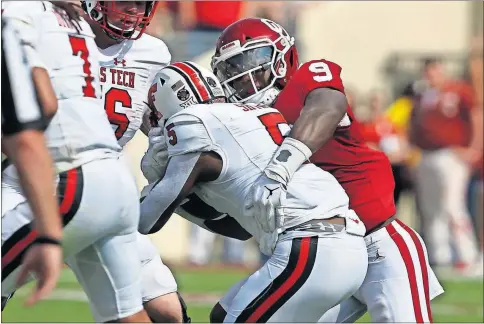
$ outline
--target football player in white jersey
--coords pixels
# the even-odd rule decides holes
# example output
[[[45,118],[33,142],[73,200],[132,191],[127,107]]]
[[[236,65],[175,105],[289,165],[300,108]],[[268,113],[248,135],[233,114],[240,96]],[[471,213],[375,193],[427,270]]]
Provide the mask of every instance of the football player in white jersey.
[[[140,279],[141,269],[136,242],[139,213],[136,186],[127,166],[120,158],[121,148],[114,137],[103,108],[98,73],[98,52],[90,26],[81,18],[73,19],[64,10],[49,2],[14,2],[2,13],[2,21],[15,27],[27,54],[27,59],[30,65],[47,71],[58,101],[58,110],[46,131],[46,141],[52,157],[57,174],[57,193],[64,225],[63,249],[65,257],[88,296],[96,322],[118,321],[123,322],[151,322],[143,307]],[[2,215],[2,297],[14,293],[23,255],[32,244],[57,244],[49,237],[39,237],[33,227],[33,215],[25,199],[17,204]],[[16,170],[12,169],[7,173],[11,180],[16,178]],[[12,204],[1,190],[4,203]]]
[[[91,26],[96,37],[96,44],[101,54],[99,72],[105,110],[119,144],[124,147],[133,137],[140,128],[147,136],[150,126],[149,116],[150,112],[145,102],[155,75],[163,67],[170,63],[171,55],[167,47],[163,41],[145,33],[146,28],[149,24],[156,10],[157,1],[92,1],[80,1],[86,19]],[[142,277],[143,299],[147,311],[154,322],[174,322],[189,321],[184,304],[177,293],[177,284],[170,270],[163,264],[156,248],[148,237],[140,234],[138,238],[138,249],[142,263]]]
[[[169,158],[164,177],[152,184],[148,194],[141,204],[140,231],[144,233],[156,232],[164,225],[178,205],[193,191],[202,200],[220,212],[229,214],[258,241],[261,251],[271,256],[267,263],[244,281],[243,286],[229,292],[227,314],[223,322],[316,322],[324,312],[348,297],[358,289],[366,274],[367,256],[364,238],[365,228],[356,214],[348,208],[349,198],[333,176],[309,163],[298,169],[287,188],[287,196],[282,195],[277,215],[268,213],[265,220],[254,217],[254,211],[244,201],[253,186],[266,178],[261,176],[264,169],[274,155],[283,160],[289,157],[278,145],[290,128],[277,110],[263,105],[225,103],[226,98],[219,82],[212,73],[191,62],[177,62],[163,68],[157,76],[152,103],[163,117],[159,124],[164,127]]]

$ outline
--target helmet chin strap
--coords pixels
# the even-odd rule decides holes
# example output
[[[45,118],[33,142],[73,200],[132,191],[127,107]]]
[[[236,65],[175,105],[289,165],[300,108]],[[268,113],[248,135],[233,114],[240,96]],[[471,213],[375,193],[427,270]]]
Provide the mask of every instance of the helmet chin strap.
[[[124,30],[124,32],[123,33],[122,29],[115,26],[108,21],[107,22],[107,27],[112,30],[115,31],[125,34],[127,34],[131,35],[134,33],[135,29],[134,26],[132,29],[128,30]],[[122,37],[117,37],[117,36],[110,33],[105,30],[105,33],[111,38],[115,40],[124,40],[124,38]]]
[[[122,29],[118,27],[117,27],[113,24],[108,21],[107,20],[107,25],[111,28],[119,31],[122,32]],[[130,32],[134,31],[135,28],[134,27],[128,30],[127,28],[125,31],[126,32]]]

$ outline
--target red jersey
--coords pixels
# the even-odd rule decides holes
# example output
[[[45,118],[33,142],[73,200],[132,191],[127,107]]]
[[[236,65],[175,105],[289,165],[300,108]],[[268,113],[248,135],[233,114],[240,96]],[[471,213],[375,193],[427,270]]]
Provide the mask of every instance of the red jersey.
[[[467,146],[471,138],[471,121],[470,112],[474,107],[474,97],[473,90],[471,86],[461,81],[449,81],[439,90],[431,88],[424,91],[414,99],[414,106],[411,117],[411,141],[420,148],[427,150],[433,150],[453,146]]]
[[[394,181],[390,163],[384,153],[368,148],[360,131],[360,127],[349,105],[346,114],[336,130],[333,137],[318,151],[312,155],[311,162],[333,175],[344,188],[350,199],[350,208],[354,210],[365,224],[368,232],[391,217],[396,213],[393,195],[394,187]],[[344,93],[344,87],[340,76],[341,67],[334,63],[326,60],[313,60],[302,65],[293,76],[279,95],[274,105],[283,115],[289,124],[294,124],[300,115],[307,95],[313,90],[319,88],[331,88]]]

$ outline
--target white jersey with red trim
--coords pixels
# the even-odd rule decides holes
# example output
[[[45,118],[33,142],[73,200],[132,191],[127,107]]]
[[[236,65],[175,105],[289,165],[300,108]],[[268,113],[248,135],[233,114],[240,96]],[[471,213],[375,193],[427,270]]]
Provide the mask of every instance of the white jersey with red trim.
[[[32,67],[38,67],[46,69],[58,100],[58,110],[45,132],[47,145],[53,158],[57,173],[72,169],[91,161],[109,156],[119,156],[121,149],[114,137],[104,111],[101,99],[101,90],[97,73],[98,69],[99,53],[94,40],[94,35],[88,23],[82,19],[78,26],[73,24],[62,10],[56,11],[52,2],[13,2],[4,8],[2,15],[2,23],[12,25],[17,31],[27,54],[27,59]]]
[[[281,114],[275,109],[260,105],[220,103],[216,104],[191,106],[169,118],[165,126],[165,134],[170,157],[195,152],[215,152],[223,159],[223,169],[219,178],[214,181],[197,185],[195,192],[203,201],[220,212],[228,214],[235,218],[240,225],[258,240],[261,238],[262,233],[257,221],[251,217],[246,209],[245,202],[250,190],[274,155],[284,136],[290,129]],[[347,214],[349,200],[345,192],[333,176],[312,164],[305,164],[299,168],[289,184],[284,212],[285,217],[284,228],[289,228],[314,219],[323,219]]]
[[[103,95],[104,105],[107,115],[119,144],[123,146],[133,138],[143,121],[143,116],[148,108],[145,102],[147,101],[149,89],[157,72],[163,67],[170,63],[171,55],[167,47],[163,41],[144,33],[138,40],[127,40],[104,49],[98,49],[101,53],[100,66],[100,78]]]

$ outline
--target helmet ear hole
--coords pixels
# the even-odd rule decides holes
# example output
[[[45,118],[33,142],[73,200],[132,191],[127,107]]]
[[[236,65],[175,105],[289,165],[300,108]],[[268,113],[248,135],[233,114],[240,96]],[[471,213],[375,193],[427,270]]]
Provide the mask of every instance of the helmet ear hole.
[[[286,72],[286,70],[285,66],[281,65],[278,69],[277,72],[279,75],[280,76],[285,76]]]
[[[102,14],[98,11],[96,10],[92,10],[91,15],[94,20],[98,20],[102,18]]]

